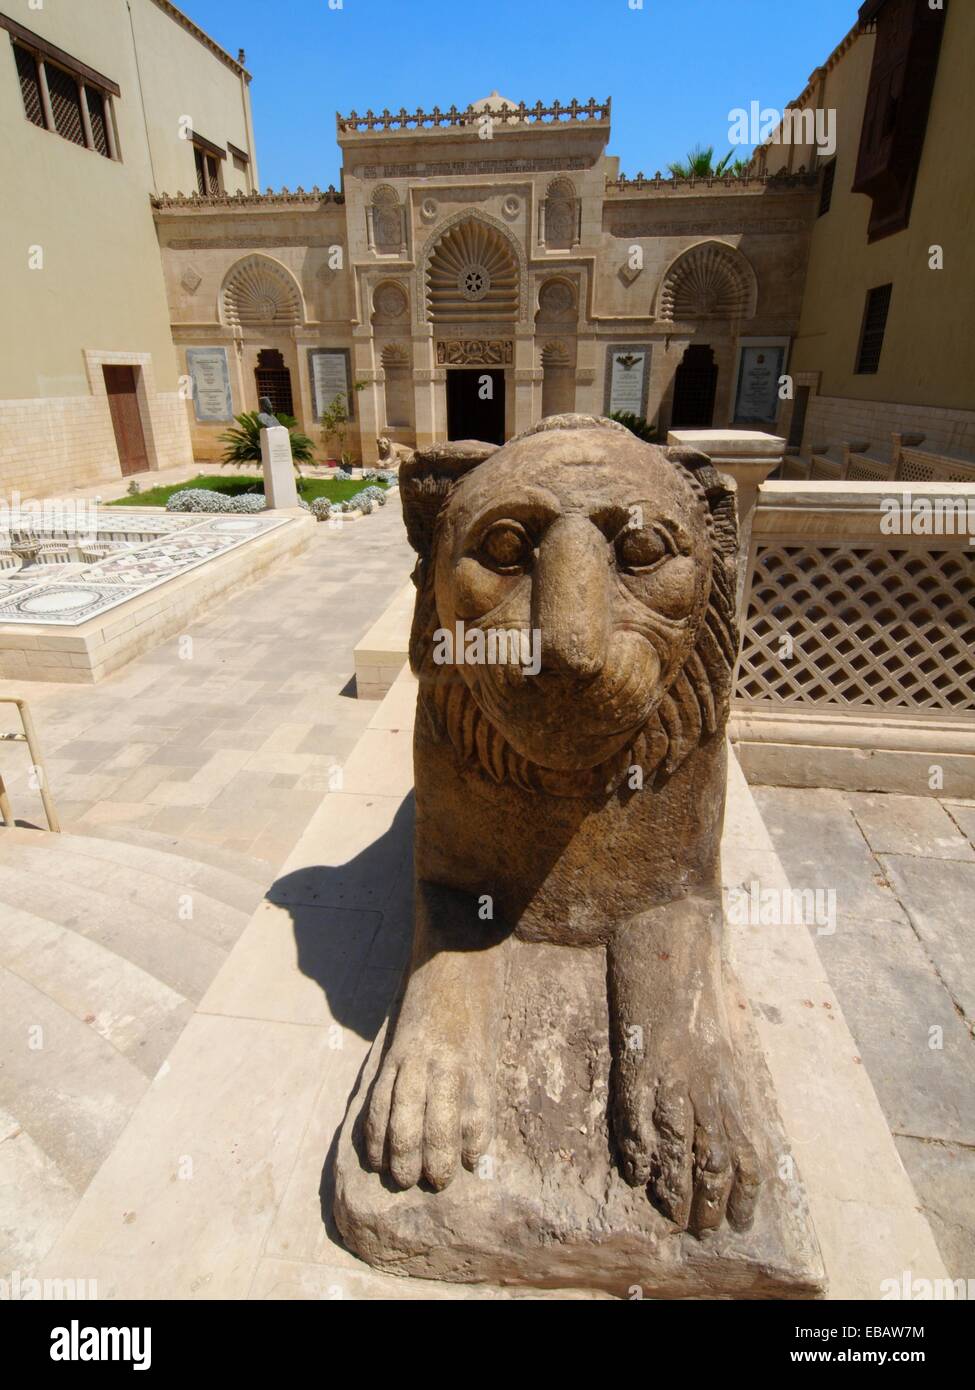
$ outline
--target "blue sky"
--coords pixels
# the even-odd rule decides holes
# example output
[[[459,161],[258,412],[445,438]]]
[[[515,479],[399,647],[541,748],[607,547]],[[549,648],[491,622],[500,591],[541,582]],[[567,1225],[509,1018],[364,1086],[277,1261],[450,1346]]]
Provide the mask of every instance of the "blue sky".
[[[754,101],[780,109],[798,96],[811,74],[855,22],[859,0],[643,0],[642,10],[629,8],[638,0],[342,0],[340,10],[318,0],[178,0],[184,11],[233,55],[243,46],[254,79],[252,92],[262,187],[339,185],[339,159],[335,139],[335,111],[462,107],[496,89],[513,101],[613,99],[613,129],[609,152],[620,156],[621,171],[629,175],[663,169],[699,141],[727,150],[728,111]]]

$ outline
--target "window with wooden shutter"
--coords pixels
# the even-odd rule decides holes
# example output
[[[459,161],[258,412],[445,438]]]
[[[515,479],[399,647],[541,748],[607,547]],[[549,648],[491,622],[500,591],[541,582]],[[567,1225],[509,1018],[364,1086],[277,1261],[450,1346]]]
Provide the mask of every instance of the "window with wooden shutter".
[[[860,9],[861,24],[876,23],[876,40],[862,126],[853,190],[873,199],[868,234],[871,243],[908,227],[935,85],[946,10],[933,7],[929,0],[865,0]]]
[[[33,123],[43,128],[46,124],[45,120],[37,61],[33,54],[19,45],[14,45],[19,80],[27,118]]]
[[[89,86],[85,88],[85,92],[94,149],[105,157],[111,157],[111,150],[109,142],[107,126],[108,116],[106,100],[99,91]]]
[[[892,294],[892,283],[869,290],[867,297],[856,370],[856,374],[876,374],[879,368]]]
[[[119,159],[110,100],[122,94],[116,82],[0,12],[0,28],[10,32],[26,118],[38,127],[55,132],[71,142],[114,160]]]
[[[79,85],[75,78],[62,70],[46,63],[46,75],[52,110],[57,133],[77,144],[85,146],[86,140],[82,115]]]

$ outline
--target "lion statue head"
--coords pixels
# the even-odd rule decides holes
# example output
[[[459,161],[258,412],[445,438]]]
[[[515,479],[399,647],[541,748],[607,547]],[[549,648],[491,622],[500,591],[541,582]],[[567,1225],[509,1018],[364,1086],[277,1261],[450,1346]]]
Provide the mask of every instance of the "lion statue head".
[[[726,721],[735,651],[734,564],[737,542],[733,489],[701,454],[647,445],[614,421],[585,416],[552,417],[500,448],[471,442],[444,444],[422,452],[400,475],[408,530],[420,557],[415,576],[418,594],[410,657],[421,684],[421,702],[436,732],[449,739],[461,757],[493,778],[560,795],[584,795],[612,789],[634,762],[656,777],[668,776],[703,738],[722,734]],[[464,660],[459,647],[473,632],[491,640],[475,646],[487,659]],[[439,634],[458,638],[452,661],[434,659]]]

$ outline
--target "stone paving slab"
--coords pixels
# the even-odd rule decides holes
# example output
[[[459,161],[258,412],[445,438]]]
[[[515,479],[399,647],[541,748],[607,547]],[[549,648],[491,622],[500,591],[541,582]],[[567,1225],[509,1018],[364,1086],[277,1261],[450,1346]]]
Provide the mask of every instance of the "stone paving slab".
[[[282,871],[283,899],[260,907],[39,1274],[80,1267],[99,1279],[101,1296],[228,1297],[499,1297],[490,1286],[450,1289],[378,1275],[341,1248],[330,1225],[329,1156],[358,1070],[395,990],[409,929],[409,902],[401,890],[354,904],[354,886],[364,886],[376,864],[396,865],[408,851],[409,817],[394,810],[405,800],[388,774],[390,739],[368,738],[356,762],[357,787],[328,796]],[[878,1298],[881,1280],[909,1267],[920,1276],[944,1278],[942,1264],[812,940],[803,929],[741,929],[730,944],[733,964],[751,1001],[830,1273],[832,1297]],[[736,765],[729,806],[726,883],[757,874],[767,883],[788,883]],[[403,739],[408,696],[394,689],[370,733]],[[193,1157],[193,1178],[179,1179],[180,1155]],[[309,871],[322,864],[322,889]]]
[[[833,884],[837,890],[838,918],[836,935],[816,937],[817,948],[844,1009],[901,1154],[953,1277],[970,1279],[975,1268],[975,1184],[958,1175],[970,1175],[975,1147],[975,975],[975,867],[967,851],[975,845],[975,806],[929,798],[755,786],[753,793],[793,882]],[[881,902],[892,906],[886,917],[875,915]]]
[[[881,862],[935,968],[939,978],[954,1004],[972,1027],[975,1023],[975,863],[950,862],[884,854]]]
[[[961,860],[975,863],[975,850],[940,803],[934,798],[882,795],[847,792],[844,796],[871,850],[876,854],[922,856],[929,859]]]
[[[358,702],[349,688],[354,672],[353,648],[406,583],[415,558],[406,540],[397,492],[383,508],[354,527],[316,527],[307,551],[187,626],[193,657],[187,661],[177,639],[169,640],[95,686],[33,685],[28,692],[54,795],[72,828],[127,826],[181,835],[281,864],[314,810],[314,794],[327,790],[328,771],[346,760],[376,707]],[[20,745],[0,745],[0,773],[7,781],[16,816],[25,824],[44,825],[39,797],[27,784],[27,758]],[[23,694],[17,682],[0,681],[0,694]],[[10,713],[0,708],[0,728]]]

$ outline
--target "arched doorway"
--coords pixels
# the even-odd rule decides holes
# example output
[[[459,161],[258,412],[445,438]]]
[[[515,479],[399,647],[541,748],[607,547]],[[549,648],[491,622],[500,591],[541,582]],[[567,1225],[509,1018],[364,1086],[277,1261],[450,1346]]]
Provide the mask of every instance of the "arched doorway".
[[[708,428],[712,427],[718,376],[718,369],[711,345],[689,345],[675,375],[671,428]]]

